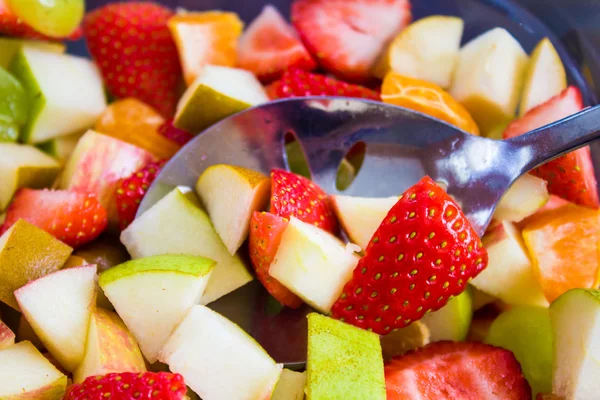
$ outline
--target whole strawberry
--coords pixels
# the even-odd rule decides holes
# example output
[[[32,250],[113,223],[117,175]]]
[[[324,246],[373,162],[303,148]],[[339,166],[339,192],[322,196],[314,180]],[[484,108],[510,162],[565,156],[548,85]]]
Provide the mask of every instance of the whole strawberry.
[[[117,212],[121,229],[125,229],[135,218],[139,206],[148,189],[164,165],[166,161],[162,161],[149,163],[141,169],[129,177],[119,181],[116,196]]]
[[[188,142],[195,137],[190,133],[184,130],[177,128],[173,125],[173,119],[171,119],[166,121],[159,127],[158,132],[162,135],[169,139],[174,141],[182,146],[188,143]]]
[[[168,19],[173,15],[172,11],[157,4],[149,2],[121,2],[106,5],[89,13],[84,20],[83,28],[89,51],[99,67],[106,85],[111,94],[119,98],[135,97],[154,107],[166,117],[171,117],[174,113],[178,98],[177,86],[182,74],[176,47],[167,26]]]
[[[446,304],[448,300],[464,291],[468,282],[487,266],[488,258],[479,238],[458,206],[445,192],[428,177],[424,177],[420,182],[408,189],[389,212],[373,236],[355,270],[352,278],[345,286],[341,296],[332,307],[332,316],[359,327],[371,330],[379,334],[386,334],[422,318],[425,313],[437,310]]]
[[[156,373],[150,372],[140,373],[127,372],[123,373],[113,373],[102,376],[92,376],[87,378],[83,383],[70,386],[62,400],[104,400],[108,399],[119,400],[179,400],[184,399],[187,390],[182,375],[163,372]]]

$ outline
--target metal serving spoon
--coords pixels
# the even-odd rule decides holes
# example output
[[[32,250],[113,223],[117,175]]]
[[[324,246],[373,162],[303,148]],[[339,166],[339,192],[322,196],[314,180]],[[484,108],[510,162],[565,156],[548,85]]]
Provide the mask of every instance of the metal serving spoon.
[[[369,197],[382,197],[398,195],[426,175],[446,186],[446,190],[459,204],[478,233],[483,234],[501,197],[516,179],[528,171],[562,154],[584,146],[600,136],[600,106],[588,109],[553,124],[507,141],[499,141],[470,135],[450,125],[420,113],[378,102],[354,99],[313,97],[276,101],[252,108],[215,124],[185,146],[164,168],[150,189],[141,205],[138,216],[175,187],[181,185],[194,187],[199,176],[208,166],[220,163],[242,166],[269,174],[273,168],[289,169],[284,148],[286,133],[292,133],[302,146],[314,181],[330,194],[340,193],[335,184],[338,167],[348,151],[354,144],[363,141],[366,145],[365,158],[356,178],[342,194]],[[214,303],[210,306],[243,327],[279,362],[285,363],[290,367],[302,367],[306,358],[306,324],[304,316],[310,309],[273,311],[265,291],[255,281]]]

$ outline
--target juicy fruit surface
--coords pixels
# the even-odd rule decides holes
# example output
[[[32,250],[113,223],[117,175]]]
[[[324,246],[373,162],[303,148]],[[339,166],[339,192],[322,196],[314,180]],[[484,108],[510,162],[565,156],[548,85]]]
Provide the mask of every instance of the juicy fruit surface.
[[[127,372],[125,373],[113,373],[102,376],[93,376],[89,377],[81,384],[72,385],[67,391],[63,400],[104,400],[108,398],[123,400],[132,400],[136,399],[143,400],[157,399],[166,400],[183,400],[187,391],[182,375],[163,372],[156,373],[152,372],[139,373]]]
[[[173,119],[171,119],[166,121],[159,127],[158,132],[165,137],[177,143],[182,146],[188,143],[195,136],[190,133],[184,130],[177,128],[173,125]]]
[[[0,67],[0,142],[6,141],[13,142],[17,140],[19,136],[20,129],[27,120],[28,112],[27,96],[25,90],[19,81],[10,73]]]
[[[39,32],[27,23],[16,14],[9,9],[7,2],[4,0],[0,3],[0,35],[5,36],[31,39],[52,40],[56,40],[45,35]],[[78,40],[82,34],[81,29],[78,28],[64,39],[71,40]],[[13,2],[17,2],[21,0],[10,0]]]
[[[435,342],[425,347],[393,359],[385,365],[387,400],[408,400],[419,398],[445,400],[458,399],[531,400],[531,389],[522,374],[520,365],[510,351],[484,344],[472,342]]]
[[[72,34],[78,27],[83,17],[85,8],[85,0],[61,0],[49,2],[42,0],[8,0],[8,4],[11,10],[20,18],[37,31],[50,37],[61,38]]]
[[[387,215],[371,240],[353,273],[353,277],[346,285],[341,296],[331,309],[333,317],[380,334],[386,334],[397,328],[401,328],[423,317],[426,312],[437,310],[445,305],[450,298],[463,292],[468,282],[486,267],[488,260],[486,251],[482,246],[481,241],[456,203],[428,177],[424,177],[419,183],[408,189]]]

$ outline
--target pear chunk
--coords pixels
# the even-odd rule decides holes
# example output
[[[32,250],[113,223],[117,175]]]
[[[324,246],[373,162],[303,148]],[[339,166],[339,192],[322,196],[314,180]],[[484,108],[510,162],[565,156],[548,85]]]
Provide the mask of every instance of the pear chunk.
[[[306,372],[297,372],[286,369],[283,370],[273,393],[271,400],[304,400],[304,388],[306,381]]]

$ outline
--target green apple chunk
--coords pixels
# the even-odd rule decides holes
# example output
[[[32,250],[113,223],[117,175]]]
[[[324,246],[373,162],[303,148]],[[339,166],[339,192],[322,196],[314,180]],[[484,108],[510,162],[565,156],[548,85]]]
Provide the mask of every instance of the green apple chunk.
[[[172,254],[191,255],[209,258],[217,263],[208,282],[205,292],[201,299],[200,304],[207,304],[229,293],[251,281],[253,277],[248,271],[239,257],[235,255],[231,255],[215,231],[207,214],[190,199],[196,197],[193,192],[189,192],[184,195],[179,189],[175,189],[139,217],[126,229],[121,233],[121,240],[133,258],[139,258],[157,255]]]
[[[106,101],[103,89],[102,79],[96,66],[89,60],[75,56],[44,51],[28,47],[23,47],[16,56],[11,65],[10,69],[20,80],[25,87],[30,105],[29,120],[22,132],[22,140],[27,143],[40,143],[56,137],[84,131],[92,127],[98,118],[106,108]]]
[[[86,265],[79,267],[66,269],[50,274],[31,282],[19,289],[14,293],[20,308],[23,314],[48,351],[60,364],[66,371],[73,371],[82,360],[84,356],[87,334],[90,318],[96,301],[96,265]]]
[[[204,400],[238,399],[242,400],[260,400],[270,398],[281,373],[282,366],[274,361],[257,342],[238,326],[219,314],[201,305],[196,305],[189,312],[183,321],[171,336],[159,355],[159,360],[168,364],[171,371],[182,375],[187,385]]]
[[[15,341],[15,335],[13,331],[3,322],[0,319],[0,350],[11,346],[14,345]]]
[[[283,370],[270,400],[304,400],[304,389],[306,381],[306,372],[297,372],[286,369]]]
[[[323,313],[328,313],[334,303],[341,295],[344,285],[350,280],[352,273],[358,262],[358,257],[346,248],[342,242],[334,236],[311,224],[306,223],[292,217],[281,237],[280,243],[269,270],[269,274],[310,305]]]
[[[78,143],[82,136],[79,132],[71,135],[54,138],[48,141],[41,143],[35,146],[47,154],[53,157],[63,163],[69,158],[74,151]]]
[[[13,142],[17,141],[19,134],[21,128],[27,120],[28,112],[27,95],[22,85],[14,76],[4,69],[0,67],[0,142]]]
[[[205,289],[215,262],[206,258],[181,255],[161,255],[133,260],[109,269],[100,275],[99,283],[104,292],[138,343],[143,354],[150,363],[154,363],[158,357],[158,353],[174,330],[194,304],[197,304]]]
[[[487,268],[472,280],[471,284],[479,290],[498,298],[507,304],[514,305],[533,305],[547,307],[548,303],[543,293],[539,282],[535,275],[534,270],[523,242],[520,231],[511,222],[503,221],[486,233],[482,239],[483,244],[487,250],[489,259]]]
[[[552,383],[553,341],[550,317],[548,308],[528,306],[517,306],[499,315],[492,324],[488,332],[485,342],[512,351],[521,365],[523,373],[530,384],[534,393],[552,392]]]
[[[597,360],[600,360],[600,289],[571,289],[562,295],[551,304],[550,313],[554,342],[554,355],[552,379],[552,393],[566,399],[590,400],[597,399],[600,392],[600,364]]]
[[[13,400],[41,399],[46,400],[61,400],[66,390],[67,376],[63,374],[49,361],[28,341],[24,341],[0,351],[0,399]]]
[[[60,164],[55,160],[34,147],[25,145],[10,143],[0,143],[0,211],[5,209],[8,205],[17,189],[22,187],[37,188],[42,188],[46,186],[50,186],[60,171]]]
[[[334,399],[367,399],[374,400],[386,398],[383,358],[379,337],[375,334],[312,312],[308,317],[307,383],[306,388],[307,400]]]
[[[251,72],[240,69],[211,65],[207,65],[192,84],[188,87],[178,104],[174,121],[174,125],[178,128],[185,130],[194,134],[198,134],[211,125],[233,114],[262,103],[269,102],[268,97],[261,84]]]
[[[469,330],[473,313],[471,295],[468,290],[451,299],[445,306],[438,310],[425,315],[423,322],[429,329],[431,342],[446,340],[455,341],[460,341],[465,340]]]
[[[493,217],[496,220],[502,221],[519,222],[533,214],[547,203],[550,197],[547,188],[547,182],[532,175],[526,174],[516,180],[502,198],[498,204]]]
[[[3,68],[8,69],[15,57],[23,47],[34,48],[39,50],[61,54],[66,51],[66,47],[63,43],[55,42],[49,42],[34,40],[26,40],[14,38],[0,37],[0,67]]]

